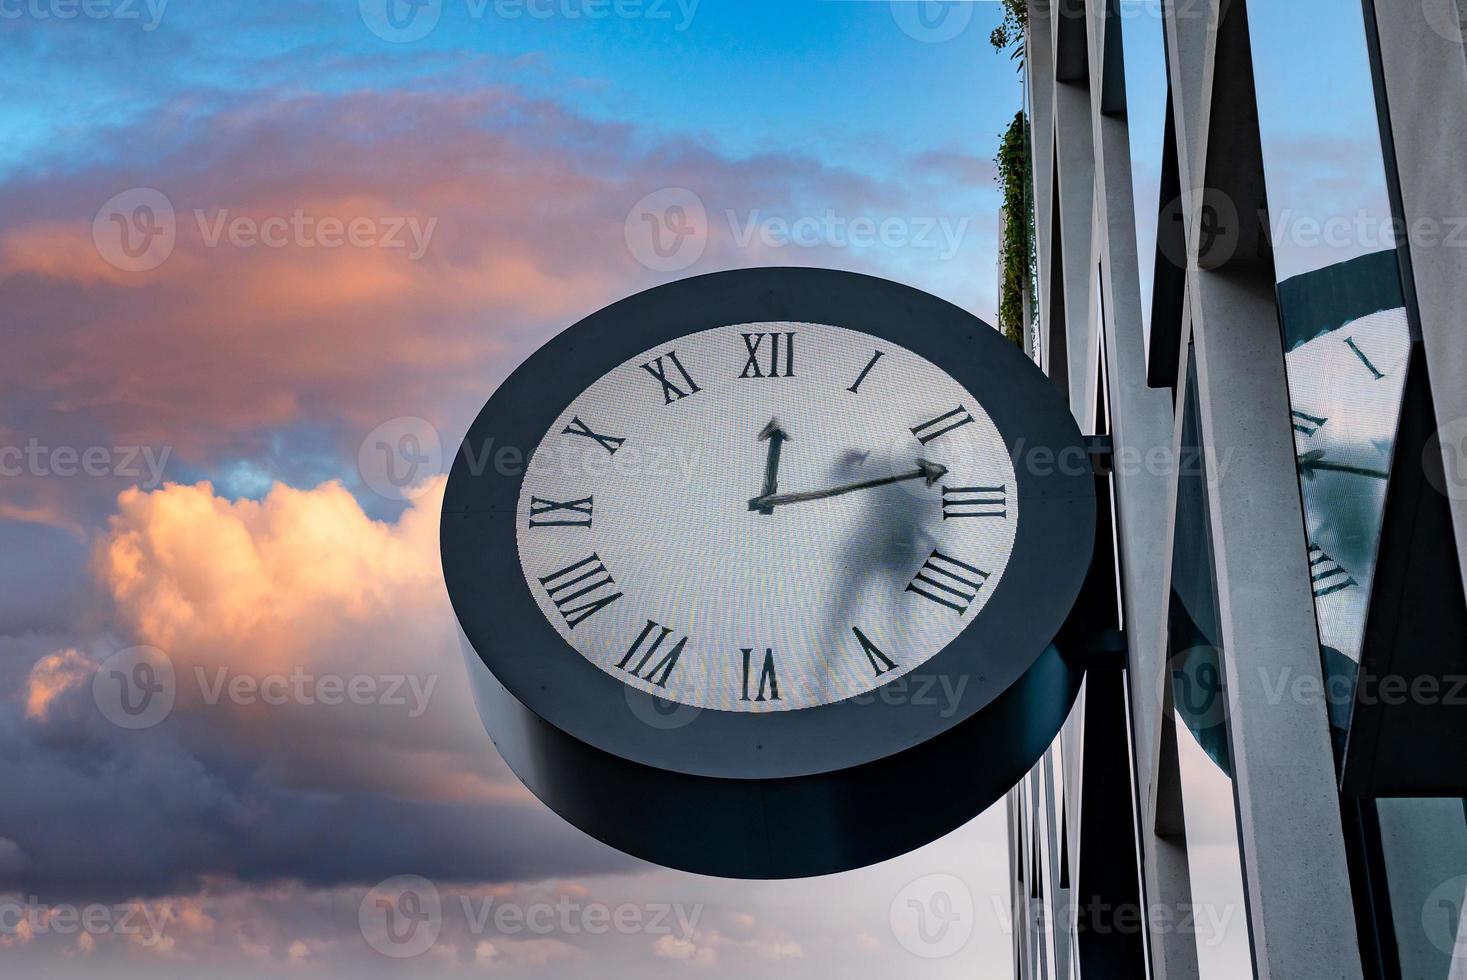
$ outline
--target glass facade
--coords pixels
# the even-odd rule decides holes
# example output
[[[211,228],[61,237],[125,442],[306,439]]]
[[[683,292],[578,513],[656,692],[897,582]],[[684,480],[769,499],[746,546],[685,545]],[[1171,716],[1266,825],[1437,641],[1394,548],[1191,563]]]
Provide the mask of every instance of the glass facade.
[[[1235,806],[1221,640],[1208,501],[1208,472],[1198,414],[1194,356],[1189,352],[1183,416],[1168,631],[1168,657],[1173,709],[1179,733],[1176,762],[1181,786],[1195,938],[1200,980],[1234,980],[1252,975],[1240,839]]]
[[[1150,388],[1169,388],[1170,405],[1137,397],[1134,366],[1106,363],[1106,331],[1135,329],[1102,316],[1103,296],[1123,311],[1134,307],[1111,293],[1104,273],[1118,261],[1107,230],[1074,223],[1063,178],[1036,188],[1036,200],[1055,202],[1054,220],[1039,223],[1039,248],[1053,279],[1039,290],[1090,288],[1093,298],[1089,346],[1064,352],[1071,378],[1081,365],[1099,372],[1093,402],[1072,406],[1085,431],[1116,434],[1118,454],[1129,430],[1146,429],[1151,449],[1171,432],[1181,450],[1160,494],[1137,491],[1146,481],[1111,479],[1120,588],[1147,590],[1167,574],[1159,671],[1140,675],[1144,623],[1127,623],[1138,876],[1146,883],[1148,906],[1190,903],[1195,916],[1185,943],[1161,928],[1148,929],[1145,972],[1161,958],[1173,958],[1177,974],[1214,978],[1327,975],[1382,980],[1467,980],[1467,808],[1461,798],[1351,798],[1329,784],[1289,803],[1290,781],[1277,775],[1307,748],[1259,746],[1257,731],[1236,719],[1288,714],[1332,738],[1309,743],[1316,776],[1342,775],[1363,660],[1379,645],[1365,642],[1382,543],[1397,540],[1386,519],[1398,457],[1403,419],[1412,420],[1406,380],[1422,351],[1417,295],[1405,287],[1418,231],[1400,220],[1400,179],[1382,151],[1392,138],[1382,105],[1376,2],[1305,0],[1198,5],[1162,0],[1086,0],[1090,19],[1078,30],[1073,5],[1030,6],[1054,47],[1045,78],[1028,80],[1031,100],[1074,98],[1066,87],[1102,87],[1089,121],[1035,140],[1035,153],[1074,161],[1078,144],[1095,154],[1097,200],[1115,203],[1103,126],[1127,125],[1128,188],[1136,228],[1136,296]],[[1243,445],[1252,465],[1274,465],[1273,498],[1294,524],[1275,527],[1278,562],[1246,565],[1261,581],[1227,584],[1223,551],[1237,524],[1212,522],[1235,497],[1220,494],[1208,474],[1238,446],[1210,446],[1203,434],[1236,409],[1225,390],[1199,395],[1198,356],[1236,343],[1241,332],[1252,340],[1262,375],[1283,377],[1264,411],[1225,431],[1281,450],[1272,454]],[[1164,199],[1180,178],[1205,185],[1209,204],[1231,205],[1245,227],[1257,212],[1265,238],[1257,254],[1209,253],[1202,269],[1188,268],[1181,240],[1231,232]],[[1054,785],[1083,786],[1084,752],[1058,752],[1066,733],[1042,768],[1025,780],[1023,817],[1052,825],[1019,822],[1037,854],[1065,839],[1063,813],[1032,804]],[[1287,866],[1287,853],[1263,863],[1257,816],[1285,825],[1294,804],[1322,840],[1334,835],[1334,867]],[[1287,650],[1252,632],[1246,660],[1226,646],[1263,588],[1297,597]],[[1312,658],[1316,644],[1323,693],[1274,678],[1271,692],[1248,686],[1243,670],[1271,672],[1293,651]],[[1047,962],[1023,977],[1081,975],[1053,931],[1030,947]],[[1269,329],[1248,334],[1227,318],[1225,301],[1272,294],[1272,315],[1253,318]],[[1092,262],[1078,281],[1063,268],[1060,244],[1069,235],[1091,240]],[[1267,881],[1274,895],[1298,893],[1299,909],[1247,908]],[[1187,158],[1208,131],[1234,158]],[[1134,570],[1169,541],[1170,567]],[[1098,7],[1121,24],[1097,47]],[[1165,530],[1161,538],[1133,532],[1137,521]],[[1116,75],[1124,79],[1124,113],[1113,100]],[[1194,347],[1198,330],[1231,332]],[[1124,497],[1140,493],[1148,510],[1127,509]],[[1271,931],[1268,946],[1255,945],[1254,924]],[[1257,144],[1238,132],[1251,125],[1256,106]],[[1430,0],[1430,11],[1463,2]],[[1084,813],[1082,792],[1067,807]],[[1251,486],[1256,474],[1228,477]],[[1309,930],[1298,926],[1326,907]]]

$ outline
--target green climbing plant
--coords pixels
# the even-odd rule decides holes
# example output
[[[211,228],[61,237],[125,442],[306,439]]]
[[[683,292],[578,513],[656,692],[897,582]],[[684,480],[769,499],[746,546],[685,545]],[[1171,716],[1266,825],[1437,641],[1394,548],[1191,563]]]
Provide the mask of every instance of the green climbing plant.
[[[1020,61],[1022,69],[1026,51],[1025,42],[1027,27],[1027,0],[1002,0],[1004,12],[1003,21],[991,32],[990,41],[997,51],[1011,50],[1010,58]]]
[[[998,317],[999,331],[1022,347],[1027,326],[1024,308],[1027,294],[1030,311],[1036,308],[1033,271],[1035,262],[1033,201],[1029,189],[1029,136],[1027,119],[1022,111],[1017,113],[1001,140],[996,162],[1003,203],[1000,266],[1002,273]]]

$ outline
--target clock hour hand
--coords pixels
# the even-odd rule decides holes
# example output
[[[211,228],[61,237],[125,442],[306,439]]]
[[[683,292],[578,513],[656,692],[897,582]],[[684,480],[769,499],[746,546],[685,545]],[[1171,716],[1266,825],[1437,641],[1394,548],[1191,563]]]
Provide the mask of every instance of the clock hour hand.
[[[769,445],[762,491],[759,499],[773,496],[777,489],[777,477],[783,443],[790,438],[779,424],[777,418],[771,420],[758,435],[759,441],[768,441]],[[774,512],[773,506],[763,506],[756,508],[751,505],[751,509],[756,509],[762,514],[771,516]]]
[[[775,506],[829,498],[856,491],[922,478],[929,487],[948,472],[944,466],[918,458],[914,472],[884,478],[868,480],[824,490],[784,494],[767,494],[750,500],[749,509],[769,514]]]

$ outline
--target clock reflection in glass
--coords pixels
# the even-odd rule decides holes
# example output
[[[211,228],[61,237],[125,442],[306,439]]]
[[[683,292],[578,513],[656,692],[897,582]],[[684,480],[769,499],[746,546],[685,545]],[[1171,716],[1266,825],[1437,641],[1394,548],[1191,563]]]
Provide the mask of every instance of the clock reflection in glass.
[[[667,700],[713,710],[759,712],[806,708],[857,697],[910,672],[935,656],[973,621],[997,588],[1013,549],[1019,516],[1014,468],[1001,436],[978,398],[933,363],[895,344],[837,326],[803,323],[753,323],[694,332],[617,365],[573,399],[534,450],[521,491],[517,537],[521,568],[544,616],[577,653],[619,681]]]

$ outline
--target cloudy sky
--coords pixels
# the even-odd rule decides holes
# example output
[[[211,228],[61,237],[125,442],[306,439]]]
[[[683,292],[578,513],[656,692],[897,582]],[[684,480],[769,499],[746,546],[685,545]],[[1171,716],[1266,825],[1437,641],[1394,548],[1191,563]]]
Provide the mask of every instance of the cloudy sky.
[[[668,872],[623,856],[571,828],[529,796],[497,757],[474,711],[435,548],[441,480],[430,473],[406,496],[358,460],[374,429],[410,417],[450,449],[494,387],[545,339],[608,302],[666,280],[725,268],[792,263],[858,269],[918,285],[991,320],[996,303],[996,141],[1022,99],[1015,65],[987,45],[999,7],[982,2],[924,21],[910,4],[768,0],[426,0],[272,0],[230,5],[149,0],[18,0],[0,4],[0,35],[9,68],[0,83],[0,319],[0,785],[0,969],[43,977],[359,975],[1003,977],[1010,974],[1003,819],[996,809],[938,843],[872,869],[798,883],[738,883]],[[438,900],[443,924],[430,948],[409,962],[382,955],[361,915],[406,875]],[[925,947],[900,909],[944,873],[946,890],[972,900],[972,936],[954,950]],[[1126,24],[1130,86],[1158,112],[1162,73],[1158,22],[1138,7]],[[175,700],[160,717],[133,715],[109,693],[108,677],[171,668]],[[1149,111],[1136,132],[1138,158],[1156,157],[1161,123]],[[1155,163],[1137,165],[1138,211],[1155,213]],[[330,677],[367,685],[336,703],[317,684]],[[656,230],[638,220],[651,207],[667,224]]]
[[[359,449],[379,424],[414,416],[451,448],[494,387],[545,339],[603,304],[668,279],[731,267],[795,263],[854,268],[917,284],[989,318],[996,304],[994,147],[1020,102],[1018,73],[987,45],[997,8],[976,4],[949,38],[883,3],[442,2],[389,21],[383,2],[137,3],[78,8],[43,0],[4,5],[0,33],[9,66],[0,89],[0,277],[7,351],[0,373],[0,784],[0,972],[48,977],[321,975],[694,976],[1006,976],[1009,967],[1002,813],[905,858],[846,876],[782,884],[728,882],[660,870],[613,851],[567,825],[532,798],[496,757],[474,710],[435,547],[441,480],[427,476],[408,499],[358,467]],[[420,875],[443,910],[435,943],[412,961],[381,954],[360,915],[398,875]],[[973,900],[973,937],[950,955],[930,959],[893,908],[913,881],[956,873]],[[703,209],[698,233],[667,267],[633,216],[639,201],[670,188]],[[137,680],[141,659],[173,670],[175,700],[162,717],[127,715],[109,684],[119,670]],[[325,678],[359,679],[363,697],[329,705]],[[860,236],[858,218],[887,234]]]

